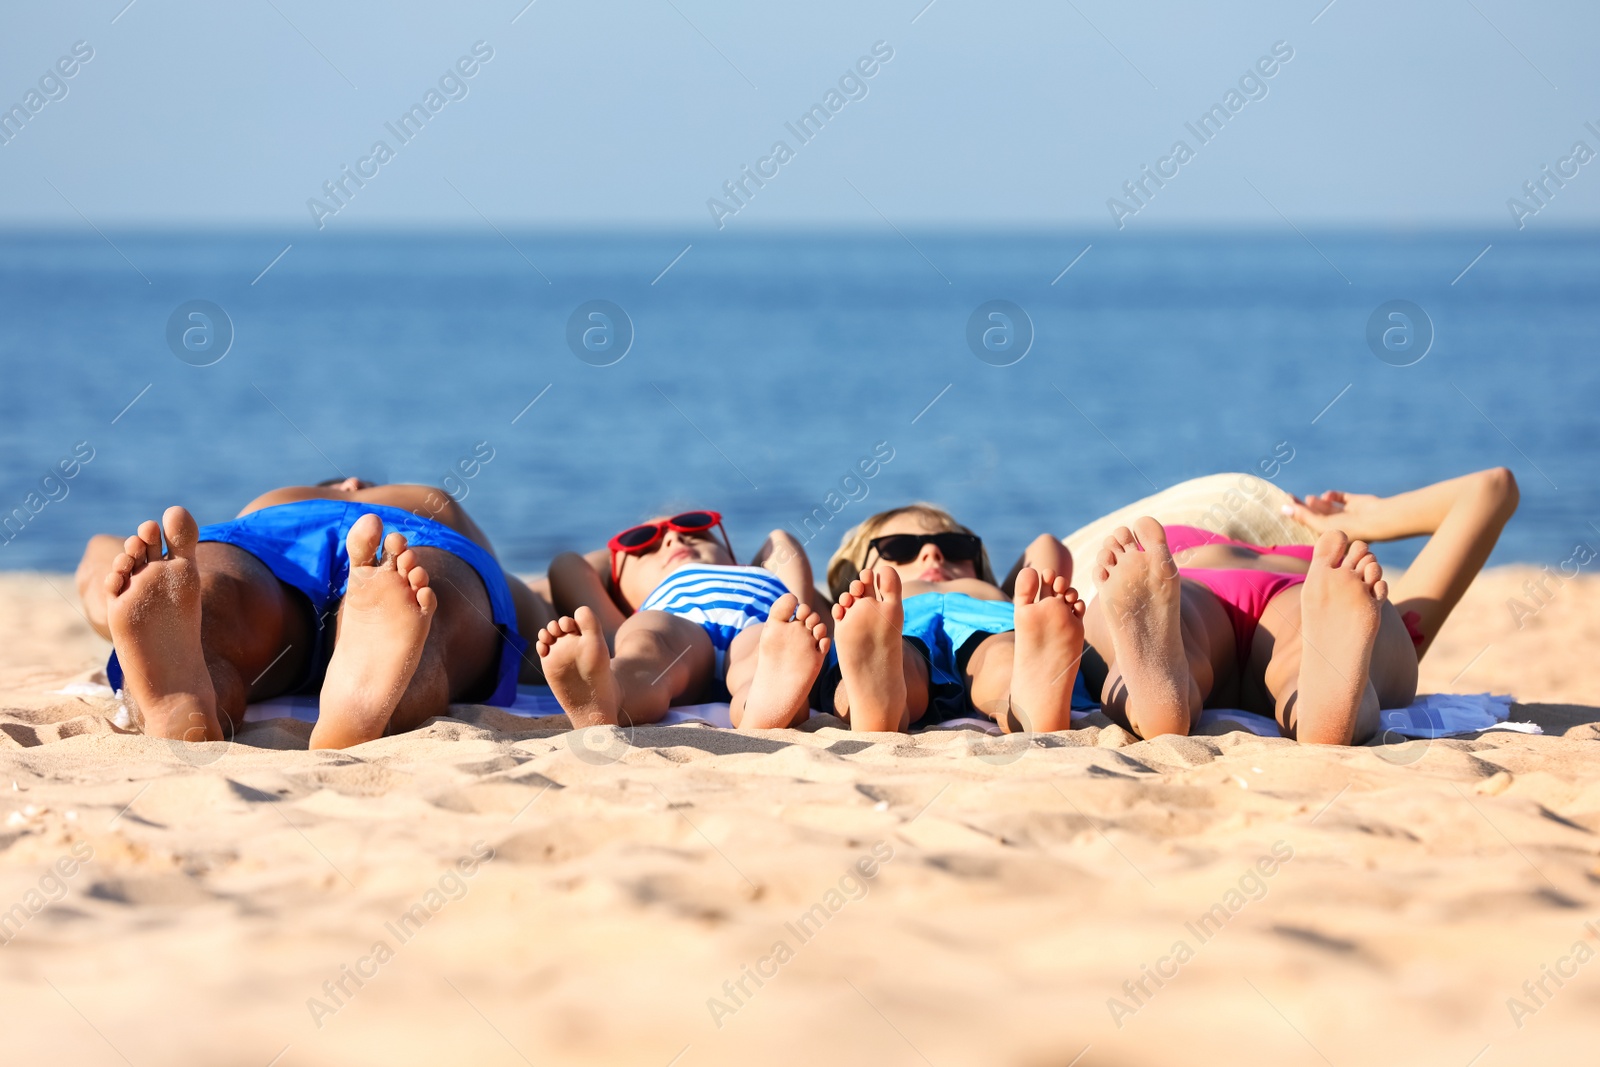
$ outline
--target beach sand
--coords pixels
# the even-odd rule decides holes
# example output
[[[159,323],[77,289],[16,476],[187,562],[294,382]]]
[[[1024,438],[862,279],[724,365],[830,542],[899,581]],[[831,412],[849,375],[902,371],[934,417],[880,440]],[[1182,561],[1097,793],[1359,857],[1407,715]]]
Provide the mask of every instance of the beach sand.
[[[1538,571],[1504,567],[1482,575],[1423,665],[1423,691],[1509,692],[1522,701],[1511,716],[1545,730],[1352,749],[1311,748],[1236,732],[1140,743],[1108,723],[1012,746],[974,734],[854,735],[833,727],[745,735],[692,726],[576,736],[559,720],[520,720],[483,707],[345,752],[306,752],[309,726],[283,719],[247,727],[233,744],[186,746],[116,731],[110,701],[50,693],[93,676],[107,649],[80,618],[68,575],[0,576],[0,1002],[5,1063],[254,1065],[463,1063],[796,1064],[1516,1064],[1593,1063],[1600,921],[1600,579],[1577,578],[1519,626],[1509,602]]]

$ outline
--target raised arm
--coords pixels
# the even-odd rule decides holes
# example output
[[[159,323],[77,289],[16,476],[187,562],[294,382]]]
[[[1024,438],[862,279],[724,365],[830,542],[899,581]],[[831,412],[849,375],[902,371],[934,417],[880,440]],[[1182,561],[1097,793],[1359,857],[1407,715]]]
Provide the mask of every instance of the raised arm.
[[[1419,660],[1488,558],[1500,534],[1519,504],[1519,493],[1514,476],[1507,468],[1492,468],[1386,498],[1335,492],[1295,499],[1284,511],[1313,530],[1340,529],[1351,537],[1372,542],[1390,541],[1416,536],[1430,536],[1414,563],[1395,581],[1390,581],[1390,597],[1420,640],[1417,646]]]

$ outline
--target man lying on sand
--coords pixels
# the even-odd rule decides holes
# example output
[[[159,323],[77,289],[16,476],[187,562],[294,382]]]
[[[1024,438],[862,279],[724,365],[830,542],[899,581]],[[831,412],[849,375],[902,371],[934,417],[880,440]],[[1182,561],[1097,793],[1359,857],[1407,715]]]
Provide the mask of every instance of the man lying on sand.
[[[309,741],[312,748],[341,748],[414,727],[460,700],[510,706],[519,675],[537,681],[537,669],[520,634],[537,630],[555,616],[547,597],[503,572],[487,539],[459,505],[435,488],[411,485],[374,486],[347,478],[331,485],[278,489],[253,501],[232,521],[199,527],[188,510],[175,506],[122,542],[103,534],[90,540],[78,569],[78,588],[90,623],[115,646],[107,672],[152,736],[193,741],[220,740],[237,730],[248,702],[290,693],[320,691],[320,714]]]

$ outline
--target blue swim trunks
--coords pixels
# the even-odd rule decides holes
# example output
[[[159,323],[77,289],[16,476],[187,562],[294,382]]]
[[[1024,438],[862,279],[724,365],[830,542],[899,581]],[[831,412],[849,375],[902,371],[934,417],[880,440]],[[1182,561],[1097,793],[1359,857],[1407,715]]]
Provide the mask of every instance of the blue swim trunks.
[[[279,581],[302,593],[309,602],[316,625],[309,672],[292,691],[317,691],[332,651],[336,607],[348,584],[350,564],[345,542],[350,529],[361,516],[374,513],[382,519],[386,533],[403,532],[411,547],[435,547],[461,558],[480,575],[491,603],[493,621],[501,634],[501,650],[494,693],[481,703],[508,708],[514,704],[516,685],[527,644],[518,631],[515,609],[503,570],[488,551],[448,527],[397,508],[336,500],[305,500],[262,509],[233,520],[200,527],[199,541],[232,544],[262,561]],[[122,688],[122,671],[114,651],[106,669],[113,689]]]
[[[916,725],[925,726],[975,714],[967,700],[963,678],[969,657],[986,636],[1015,630],[1015,608],[1010,600],[983,600],[959,593],[925,593],[904,600],[904,618],[902,634],[916,642],[927,656],[930,667],[930,702],[928,710]],[[1089,709],[1099,706],[1090,698],[1080,669],[1073,686],[1072,708]]]

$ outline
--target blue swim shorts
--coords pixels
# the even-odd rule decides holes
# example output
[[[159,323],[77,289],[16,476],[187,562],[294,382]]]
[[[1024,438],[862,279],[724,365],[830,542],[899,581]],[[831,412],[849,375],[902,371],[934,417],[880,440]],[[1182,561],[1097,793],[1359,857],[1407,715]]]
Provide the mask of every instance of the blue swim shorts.
[[[394,507],[336,500],[305,500],[262,509],[229,521],[200,527],[199,541],[232,544],[262,561],[279,581],[302,593],[308,599],[316,625],[309,672],[294,688],[295,692],[316,692],[331,655],[337,603],[347,588],[350,564],[345,541],[352,526],[363,515],[376,514],[383,520],[385,531],[405,534],[411,547],[439,548],[461,558],[480,575],[491,603],[492,618],[501,636],[501,650],[494,693],[481,702],[500,707],[513,706],[521,663],[528,644],[519,633],[513,601],[502,567],[488,551],[447,526]],[[113,689],[122,688],[122,671],[114,651],[106,668]]]
[[[914,641],[928,658],[930,669],[930,701],[928,710],[916,724],[924,726],[976,714],[970,706],[962,679],[969,659],[979,644],[990,635],[1015,630],[1015,608],[1010,600],[981,600],[962,593],[924,593],[905,599],[902,635]],[[1099,706],[1089,696],[1080,670],[1073,686],[1072,708],[1087,709]]]

